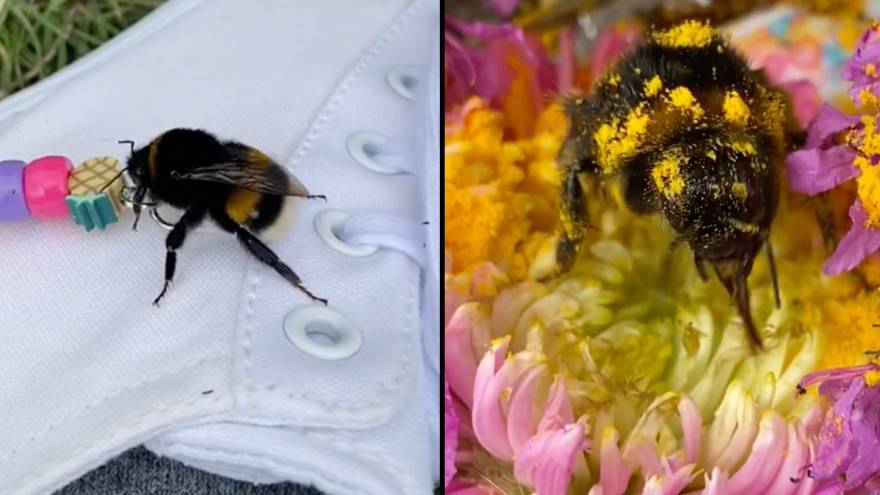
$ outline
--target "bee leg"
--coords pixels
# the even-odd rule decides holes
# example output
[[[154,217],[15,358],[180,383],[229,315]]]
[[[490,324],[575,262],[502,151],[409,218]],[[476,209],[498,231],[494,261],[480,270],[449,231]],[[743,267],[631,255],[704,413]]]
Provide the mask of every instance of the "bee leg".
[[[258,238],[242,226],[230,218],[223,211],[212,211],[212,216],[222,228],[234,233],[243,246],[261,262],[271,267],[284,278],[314,301],[327,305],[329,300],[318,297],[309,291],[302,283],[298,275],[286,264],[266,245]]]
[[[577,258],[577,254],[583,242],[585,230],[590,226],[578,170],[570,167],[565,173],[561,197],[561,210],[563,230],[558,241],[556,252],[557,272],[564,273],[569,271]]]
[[[205,214],[205,209],[194,207],[186,211],[185,213],[174,226],[166,238],[165,282],[160,293],[152,303],[158,307],[161,300],[167,291],[173,278],[176,268],[176,250],[182,246],[189,229],[201,222]]]
[[[773,287],[775,304],[777,308],[781,307],[780,291],[779,290],[775,260],[775,259],[769,237],[765,243],[766,252],[768,259],[768,265]]]
[[[262,262],[270,266],[283,277],[313,300],[328,305],[327,299],[318,297],[309,291],[306,287],[302,285],[301,280],[297,274],[286,264],[266,245],[243,227],[239,226],[236,230],[236,235],[245,247]]]

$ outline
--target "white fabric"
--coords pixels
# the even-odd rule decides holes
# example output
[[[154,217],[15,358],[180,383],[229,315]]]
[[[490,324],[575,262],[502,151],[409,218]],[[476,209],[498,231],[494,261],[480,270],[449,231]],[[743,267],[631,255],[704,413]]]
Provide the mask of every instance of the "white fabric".
[[[438,404],[436,376],[426,372],[422,340],[422,292],[420,266],[405,254],[385,248],[366,258],[350,258],[327,247],[315,232],[312,218],[323,209],[382,214],[435,225],[430,243],[435,243],[439,196],[424,196],[438,164],[428,162],[425,174],[382,175],[357,164],[346,151],[346,136],[365,129],[404,139],[420,140],[413,124],[429,103],[424,96],[409,101],[389,87],[385,74],[390,67],[416,66],[425,74],[432,59],[432,36],[438,36],[439,8],[434,0],[336,0],[319,2],[223,0],[172,0],[109,44],[55,76],[0,103],[0,159],[30,159],[60,153],[77,163],[93,156],[126,156],[127,148],[115,141],[130,138],[142,145],[169,127],[199,127],[258,147],[292,170],[313,194],[326,194],[329,201],[297,201],[292,228],[271,247],[298,272],[307,287],[357,324],[364,340],[360,352],[343,361],[324,361],[303,352],[288,342],[281,324],[291,310],[311,303],[271,270],[251,259],[232,236],[207,226],[190,235],[179,253],[176,279],[159,309],[150,304],[162,285],[166,232],[145,216],[133,233],[131,213],[104,232],[85,233],[70,220],[0,224],[0,339],[0,494],[44,494],[60,487],[126,449],[144,442],[155,451],[220,474],[258,482],[288,480],[312,483],[328,493],[403,494],[430,493],[438,472],[435,419],[428,412]]]

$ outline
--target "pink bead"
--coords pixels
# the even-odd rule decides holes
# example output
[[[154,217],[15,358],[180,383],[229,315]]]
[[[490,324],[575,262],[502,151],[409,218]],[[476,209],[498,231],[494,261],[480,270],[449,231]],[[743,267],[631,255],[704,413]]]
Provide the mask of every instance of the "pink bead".
[[[69,217],[69,210],[66,203],[66,197],[68,193],[68,179],[72,166],[71,161],[64,156],[46,156],[32,161],[24,169],[24,192],[28,210],[35,219],[48,219]]]

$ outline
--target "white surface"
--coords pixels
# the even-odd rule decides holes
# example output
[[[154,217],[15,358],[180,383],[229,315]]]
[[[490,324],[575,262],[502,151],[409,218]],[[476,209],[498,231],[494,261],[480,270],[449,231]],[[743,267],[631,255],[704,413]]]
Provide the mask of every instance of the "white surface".
[[[292,170],[314,194],[326,194],[329,201],[297,201],[292,228],[271,247],[298,272],[307,287],[352,321],[364,336],[360,350],[348,359],[328,362],[291,346],[282,328],[286,313],[311,303],[275,273],[251,259],[231,236],[206,227],[190,235],[179,254],[176,279],[159,310],[150,304],[162,285],[165,231],[146,217],[135,234],[130,213],[103,233],[85,233],[70,221],[0,224],[0,339],[0,494],[43,494],[60,487],[126,449],[143,442],[155,451],[221,474],[257,481],[288,480],[311,482],[329,493],[410,494],[429,493],[437,467],[424,400],[437,394],[424,369],[419,266],[405,255],[384,249],[368,257],[354,258],[328,248],[315,232],[311,219],[324,209],[383,213],[421,222],[426,216],[421,175],[380,175],[354,162],[345,147],[346,136],[363,129],[419,140],[413,129],[426,99],[407,100],[391,89],[386,79],[388,68],[404,65],[426,68],[440,8],[430,0],[340,0],[313,2],[232,0],[174,0],[106,46],[61,73],[0,103],[0,149],[5,160],[63,153],[77,163],[93,156],[128,154],[118,139],[132,139],[141,145],[167,128],[193,126],[256,146]]]

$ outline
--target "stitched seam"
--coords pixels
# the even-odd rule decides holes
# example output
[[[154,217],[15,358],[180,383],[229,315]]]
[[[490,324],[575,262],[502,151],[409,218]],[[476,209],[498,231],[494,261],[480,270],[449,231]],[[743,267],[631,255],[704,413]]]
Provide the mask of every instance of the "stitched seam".
[[[124,386],[113,391],[108,394],[96,399],[82,407],[63,416],[43,429],[33,434],[22,442],[0,455],[0,462],[4,461],[15,454],[20,450],[44,435],[50,432],[59,426],[117,396],[136,389],[146,384],[160,380],[176,374],[188,368],[194,367],[208,361],[224,357],[226,353],[215,353],[187,362],[176,368],[156,374],[133,384]]]
[[[149,419],[158,412],[161,416],[166,414],[168,410],[174,407],[180,410],[184,410],[196,403],[202,402],[210,404],[219,402],[227,395],[222,393],[209,396],[197,396],[182,403],[168,404],[164,406],[149,410],[135,417],[133,421],[122,425],[114,430],[107,436],[101,436],[90,443],[79,447],[67,454],[67,459],[75,458],[81,454],[97,450],[102,450],[97,448],[102,441],[107,441],[116,438],[122,431],[130,431],[136,428]],[[56,477],[52,470],[57,470],[59,465],[63,464],[64,460],[51,463],[48,468],[38,473],[33,473],[22,480],[22,486],[26,487],[29,483],[42,479],[52,479]]]
[[[350,88],[361,76],[372,61],[398,34],[404,24],[422,8],[426,7],[426,3],[417,1],[409,5],[380,38],[361,58],[353,71],[348,74],[343,82],[330,98],[302,142],[293,152],[293,156],[284,161],[288,170],[292,169],[308,151],[335,111]],[[255,263],[251,262],[247,272],[254,277],[246,298],[242,344],[244,356],[243,363],[243,379],[246,396],[251,400],[257,389],[268,392],[282,393],[289,399],[303,398],[327,407],[354,409],[359,409],[377,404],[390,402],[387,398],[381,396],[374,399],[351,404],[330,403],[324,402],[308,392],[295,392],[280,388],[274,383],[261,384],[257,387],[253,374],[252,333],[254,328],[254,306],[257,299],[260,280],[256,275]],[[380,382],[380,388],[384,390],[394,386],[399,389],[398,385],[407,373],[409,354],[413,345],[407,337],[402,362],[397,373],[391,379]],[[412,302],[415,297],[415,288],[410,294],[408,307],[403,334],[407,335],[412,322]]]

